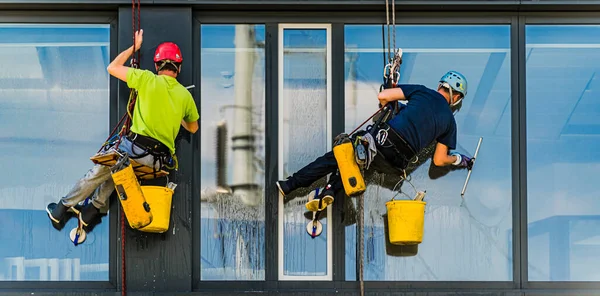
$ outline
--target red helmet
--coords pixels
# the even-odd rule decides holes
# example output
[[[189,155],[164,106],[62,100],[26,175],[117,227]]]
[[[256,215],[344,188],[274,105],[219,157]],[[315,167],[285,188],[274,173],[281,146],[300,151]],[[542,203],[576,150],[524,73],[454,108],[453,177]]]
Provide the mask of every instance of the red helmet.
[[[157,48],[155,52],[154,58],[154,62],[157,62],[165,60],[169,60],[176,63],[181,63],[183,59],[182,60],[182,55],[180,50],[178,46],[174,43],[170,42],[165,42],[160,44]]]

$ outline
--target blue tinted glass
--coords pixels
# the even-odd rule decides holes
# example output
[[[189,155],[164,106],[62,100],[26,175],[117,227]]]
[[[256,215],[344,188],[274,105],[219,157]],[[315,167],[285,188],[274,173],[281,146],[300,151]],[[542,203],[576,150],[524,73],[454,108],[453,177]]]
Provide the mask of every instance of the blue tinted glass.
[[[89,159],[99,148],[109,133],[109,78],[106,68],[109,62],[109,25],[8,25],[0,25],[0,126],[0,166],[5,172],[0,181],[0,280],[11,281],[108,281],[108,253],[109,249],[108,216],[88,234],[86,241],[77,247],[69,239],[69,231],[77,225],[77,220],[72,218],[61,232],[53,229],[45,210],[47,203],[58,201],[93,164]]]
[[[265,227],[264,180],[265,83],[264,34],[264,25],[201,25],[201,120],[200,124],[201,146],[201,280],[264,280],[264,231]]]
[[[512,257],[511,154],[510,27],[506,25],[475,26],[471,25],[397,25],[396,46],[404,50],[400,84],[421,84],[435,90],[440,78],[449,70],[459,71],[467,77],[468,93],[455,117],[458,131],[456,151],[473,157],[479,138],[483,138],[477,161],[463,199],[460,194],[467,175],[467,170],[450,170],[434,166],[431,161],[432,147],[419,155],[420,161],[409,178],[416,190],[427,191],[423,241],[417,248],[389,245],[384,221],[387,212],[385,203],[395,195],[397,199],[413,198],[416,192],[407,181],[400,187],[403,193],[391,192],[398,177],[378,175],[367,181],[369,185],[365,193],[364,228],[364,280],[416,281],[512,281]],[[345,29],[345,131],[349,133],[377,110],[377,96],[382,79],[384,63],[381,25],[347,25]],[[356,218],[351,216],[346,223],[346,280],[356,280]],[[346,207],[346,214],[356,210],[356,198],[352,198],[353,204]]]
[[[600,26],[557,26],[527,25],[526,30],[527,128],[528,250],[528,273],[530,281],[599,281],[600,277],[596,267],[600,262],[599,244],[600,232],[598,175],[600,164],[600,101],[598,97],[600,90],[600,79],[597,75],[600,71]]]
[[[297,29],[285,28],[281,37],[283,41],[283,65],[282,70],[283,88],[279,94],[281,107],[280,136],[283,171],[278,179],[283,180],[324,153],[328,151],[328,123],[330,119],[328,110],[327,75],[327,29]],[[283,224],[283,263],[283,276],[328,276],[327,249],[329,237],[328,221],[325,217],[319,220],[322,225],[322,233],[314,239],[307,233],[307,225],[312,219],[312,212],[308,212],[305,206],[307,195],[294,192],[295,198],[283,204],[282,216]]]

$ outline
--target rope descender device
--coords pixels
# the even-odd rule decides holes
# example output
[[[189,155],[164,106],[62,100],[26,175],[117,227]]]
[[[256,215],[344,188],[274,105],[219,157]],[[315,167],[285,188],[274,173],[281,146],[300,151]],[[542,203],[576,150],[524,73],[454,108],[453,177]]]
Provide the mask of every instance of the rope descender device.
[[[383,75],[385,87],[383,88],[389,88],[397,86],[400,79],[400,67],[402,63],[402,58],[403,52],[401,48],[397,48],[395,52],[392,61],[384,66],[384,71]]]

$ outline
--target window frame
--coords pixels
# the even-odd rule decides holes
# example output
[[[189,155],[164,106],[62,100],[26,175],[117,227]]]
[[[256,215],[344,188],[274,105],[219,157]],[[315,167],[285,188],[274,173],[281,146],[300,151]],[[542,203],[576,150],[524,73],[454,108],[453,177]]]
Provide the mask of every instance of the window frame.
[[[385,10],[381,13],[361,12],[332,13],[321,11],[279,11],[275,13],[261,11],[253,12],[199,11],[194,9],[195,29],[194,38],[200,38],[199,28],[201,24],[222,24],[255,23],[265,24],[266,93],[265,100],[267,123],[265,135],[270,141],[266,143],[267,167],[265,194],[266,201],[265,258],[265,281],[200,281],[200,275],[194,275],[193,291],[221,291],[225,282],[229,291],[261,291],[273,289],[329,289],[354,290],[359,289],[360,281],[345,281],[345,257],[342,251],[333,251],[333,279],[327,281],[279,280],[279,250],[278,243],[279,229],[273,229],[274,225],[278,225],[279,201],[279,193],[274,184],[277,179],[279,152],[278,99],[279,85],[279,25],[292,23],[302,27],[326,24],[331,26],[331,57],[330,64],[333,70],[344,66],[344,25],[363,24],[385,25]],[[511,281],[364,281],[364,290],[375,291],[403,290],[420,291],[447,289],[466,291],[495,289],[512,290],[521,288],[521,278],[519,256],[521,240],[519,234],[521,209],[519,203],[514,202],[520,200],[518,183],[519,175],[515,174],[515,166],[519,166],[519,156],[515,149],[519,147],[518,110],[519,105],[517,48],[519,18],[513,13],[483,12],[466,12],[461,14],[441,12],[404,12],[396,12],[396,25],[510,25],[511,83],[511,99],[512,185],[512,222],[513,226],[512,237],[513,276]],[[345,100],[343,71],[333,71],[331,78],[332,92],[332,129],[333,135],[344,131],[344,110]],[[345,250],[345,226],[339,225],[342,220],[342,209],[337,203],[333,208],[333,250]],[[200,251],[200,243],[198,237],[194,242],[194,272],[200,273],[199,255]],[[200,230],[199,214],[195,224]],[[199,83],[199,76],[194,81]]]
[[[600,12],[584,12],[580,13],[562,12],[543,13],[535,12],[529,12],[527,13],[522,13],[519,19],[519,32],[520,36],[518,45],[521,64],[520,69],[523,77],[519,78],[520,95],[521,99],[519,108],[521,113],[519,119],[522,131],[521,132],[519,152],[522,158],[518,168],[521,176],[521,184],[520,188],[521,192],[521,218],[522,224],[520,230],[521,242],[521,263],[522,267],[521,271],[522,289],[572,290],[595,290],[600,289],[600,281],[530,281],[528,277],[528,234],[527,173],[527,137],[526,132],[527,128],[526,105],[526,44],[526,25],[600,25]]]
[[[525,294],[543,291],[561,292],[573,290],[594,293],[600,288],[600,282],[528,282],[527,184],[525,28],[526,24],[573,25],[600,24],[600,7],[596,4],[573,4],[566,0],[559,0],[549,4],[506,1],[514,4],[464,4],[448,8],[454,12],[437,12],[424,10],[443,9],[443,3],[423,5],[416,8],[407,3],[411,10],[396,12],[396,24],[510,24],[511,80],[511,140],[512,170],[513,280],[506,282],[416,282],[365,281],[365,290],[384,293],[393,290],[414,293],[420,291],[441,292],[451,290],[473,293]],[[332,70],[344,67],[344,25],[349,24],[371,24],[380,25],[386,21],[383,7],[374,11],[335,12],[318,10],[308,11],[319,7],[303,7],[303,11],[242,11],[248,6],[237,6],[218,11],[195,4],[210,4],[206,1],[156,0],[155,3],[163,3],[193,5],[193,36],[194,82],[200,82],[200,37],[200,24],[230,24],[251,22],[265,24],[266,58],[266,135],[272,140],[266,144],[267,174],[265,180],[266,215],[265,222],[268,228],[277,223],[277,204],[273,201],[279,193],[273,185],[276,180],[277,150],[278,141],[277,130],[278,102],[271,99],[277,97],[278,40],[277,31],[278,23],[331,23]],[[345,281],[344,257],[342,252],[333,252],[333,282],[281,281],[277,280],[277,233],[271,233],[265,229],[265,281],[200,281],[200,226],[199,199],[190,197],[192,201],[192,278],[192,291],[284,291],[289,289],[312,290],[335,289],[339,292],[356,292],[359,288],[359,281]],[[76,290],[65,294],[75,294],[80,291],[109,293],[117,288],[120,253],[118,243],[120,233],[118,221],[118,204],[112,203],[109,224],[109,281],[0,281],[0,292],[16,292],[44,290],[55,291]],[[0,23],[35,23],[64,24],[103,23],[110,24],[110,57],[114,57],[118,52],[118,11],[113,1],[97,0],[68,0],[72,7],[81,4],[111,3],[110,11],[7,11],[0,11]],[[332,128],[334,135],[343,131],[344,113],[344,77],[342,72],[334,71],[332,75]],[[336,203],[333,207],[334,248],[344,247],[344,227],[340,226],[341,210]],[[110,127],[118,122],[118,81],[110,79]],[[593,10],[597,12],[534,12],[541,9],[550,10],[558,8],[570,10]],[[194,177],[200,176],[199,156],[197,151],[194,155]],[[264,9],[282,6],[283,0],[258,6],[254,9]],[[17,0],[10,4],[2,4],[0,7],[22,7],[27,1]],[[353,5],[353,9],[374,9],[369,3]],[[36,6],[57,9],[52,1]],[[195,151],[199,150],[199,137],[193,137]],[[455,11],[464,8],[472,8],[477,12]],[[199,98],[200,88],[194,88],[194,96]],[[507,7],[512,7],[503,12],[492,12]],[[126,6],[128,1],[117,1]]]
[[[473,290],[498,289],[520,289],[520,265],[517,259],[519,255],[518,247],[521,242],[519,236],[519,217],[520,207],[514,200],[519,200],[518,192],[519,188],[516,183],[518,176],[514,173],[515,164],[518,164],[518,156],[513,147],[518,143],[518,127],[516,123],[518,112],[518,92],[514,91],[518,88],[517,79],[518,75],[516,47],[516,38],[518,23],[518,18],[508,14],[507,15],[491,13],[489,17],[482,13],[477,14],[470,18],[462,18],[462,15],[439,13],[423,13],[418,16],[411,14],[396,20],[396,25],[459,25],[463,26],[476,25],[508,25],[510,30],[509,36],[510,46],[506,52],[510,54],[510,79],[511,95],[510,99],[511,109],[510,129],[511,153],[511,174],[512,186],[511,190],[512,202],[512,220],[511,239],[507,242],[512,243],[512,280],[504,281],[368,281],[364,281],[364,289],[383,289],[414,289],[418,290],[441,289]],[[356,21],[352,23],[344,23],[343,25],[358,25],[370,24],[381,25],[381,23],[365,23]],[[356,269],[358,273],[358,260]],[[390,31],[392,25],[390,21]]]
[[[328,140],[333,137],[332,126],[332,52],[331,46],[332,25],[329,23],[278,23],[278,35],[279,39],[277,57],[278,55],[278,93],[282,93],[284,89],[284,45],[283,38],[286,29],[304,29],[309,30],[314,29],[319,30],[326,29],[326,75],[327,79],[326,84],[327,99],[326,103],[327,123],[327,150],[332,150],[331,141]],[[284,219],[283,215],[278,215],[278,261],[282,264],[278,264],[278,280],[283,281],[301,281],[320,280],[329,281],[333,280],[333,239],[336,235],[333,231],[333,224],[329,217],[333,217],[333,211],[332,207],[327,207],[327,223],[326,227],[327,235],[327,275],[323,276],[292,276],[284,274],[284,256],[283,252],[284,244]],[[278,103],[278,136],[282,137],[283,130],[280,128],[283,124],[282,109],[282,94],[277,97]],[[282,179],[283,165],[283,156],[281,152],[283,149],[283,142],[278,140],[278,179]],[[281,194],[278,194],[278,213],[283,212],[285,207]]]
[[[118,224],[119,204],[112,202],[109,211],[114,214],[108,215],[109,255],[108,261],[109,267],[108,281],[0,281],[0,292],[9,291],[26,291],[43,289],[47,290],[64,291],[65,286],[72,290],[93,291],[117,290],[117,262],[121,257],[117,247]],[[104,24],[110,26],[109,47],[109,60],[117,55],[118,25],[118,16],[117,11],[77,12],[64,11],[60,12],[50,11],[6,11],[0,11],[0,24],[58,24],[69,25],[92,24]],[[110,78],[109,83],[109,115],[109,125],[106,130],[110,131],[114,125],[118,123],[118,85],[116,79]]]

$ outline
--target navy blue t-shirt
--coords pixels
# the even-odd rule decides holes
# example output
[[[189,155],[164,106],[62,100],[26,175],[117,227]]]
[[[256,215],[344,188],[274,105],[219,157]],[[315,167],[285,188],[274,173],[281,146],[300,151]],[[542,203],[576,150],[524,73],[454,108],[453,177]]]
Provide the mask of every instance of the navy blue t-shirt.
[[[435,140],[449,147],[449,149],[456,149],[456,143],[457,131],[455,119],[448,103],[444,97],[439,93],[422,85],[404,84],[399,85],[407,99],[407,105],[398,103],[402,110],[387,123],[396,131],[418,152]]]

